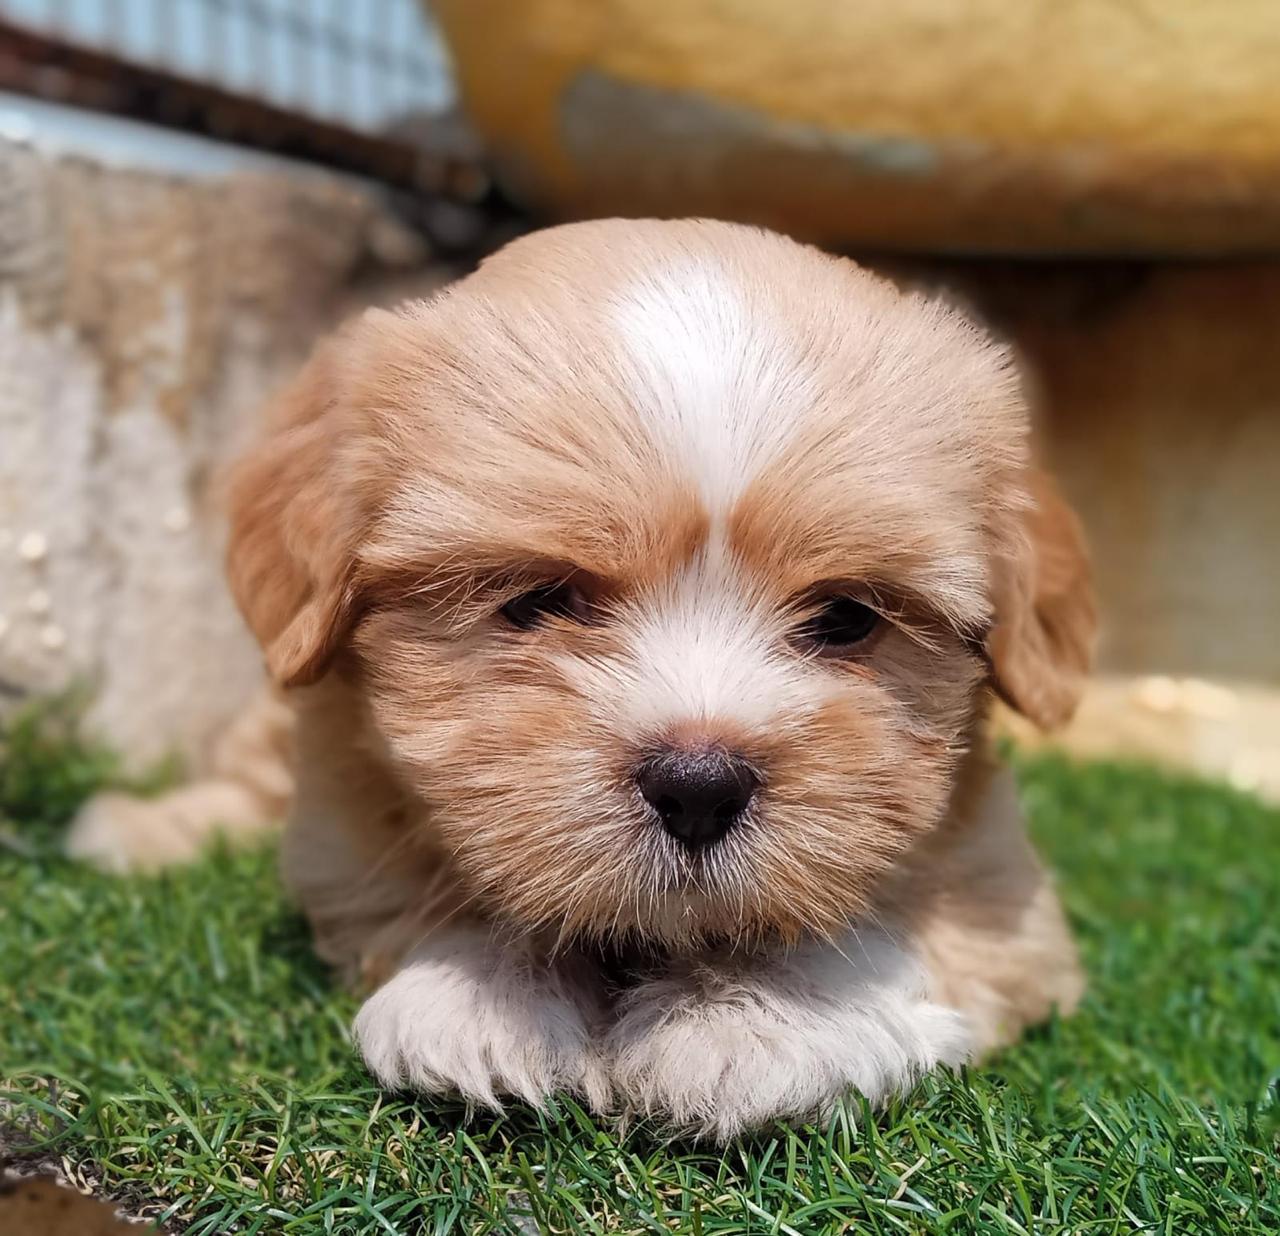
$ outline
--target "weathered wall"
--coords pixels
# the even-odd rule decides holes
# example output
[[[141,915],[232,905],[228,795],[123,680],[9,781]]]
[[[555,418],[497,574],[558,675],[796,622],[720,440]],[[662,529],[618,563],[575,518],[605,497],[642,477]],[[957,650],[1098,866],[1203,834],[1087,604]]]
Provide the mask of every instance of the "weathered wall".
[[[260,678],[259,660],[226,593],[221,570],[221,529],[209,480],[256,414],[265,394],[296,366],[315,336],[358,302],[380,298],[379,271],[422,255],[370,193],[326,177],[281,172],[203,179],[111,168],[0,142],[0,679],[30,692],[48,692],[78,681],[95,686],[90,722],[139,765],[176,749],[198,762],[210,736],[238,709]],[[439,281],[428,271],[397,291],[423,291]]]

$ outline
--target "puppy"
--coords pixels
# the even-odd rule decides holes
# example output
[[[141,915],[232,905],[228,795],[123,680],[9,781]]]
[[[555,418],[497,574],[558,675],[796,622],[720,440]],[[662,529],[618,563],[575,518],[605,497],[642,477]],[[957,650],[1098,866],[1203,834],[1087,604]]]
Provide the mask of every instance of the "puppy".
[[[355,1022],[360,1051],[381,1083],[490,1103],[574,1090],[596,1109],[636,1113],[720,1139],[773,1120],[820,1116],[849,1089],[879,1102],[936,1066],[967,1060],[1078,999],[1082,980],[1055,895],[1026,838],[1009,776],[993,764],[979,736],[993,691],[1042,727],[1070,716],[1089,660],[1095,618],[1078,524],[1028,459],[1026,415],[1010,353],[946,303],[902,292],[854,265],[764,231],[710,222],[599,221],[522,237],[432,301],[368,314],[322,347],[272,413],[266,434],[232,476],[229,575],[238,601],[296,715],[297,789],[284,847],[285,876],[307,911],[323,957],[377,986]]]

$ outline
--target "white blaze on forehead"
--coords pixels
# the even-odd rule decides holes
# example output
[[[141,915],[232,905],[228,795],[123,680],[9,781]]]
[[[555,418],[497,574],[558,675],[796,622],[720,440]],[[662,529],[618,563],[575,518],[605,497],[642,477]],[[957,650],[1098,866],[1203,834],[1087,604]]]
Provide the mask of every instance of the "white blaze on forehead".
[[[623,727],[648,736],[680,724],[728,724],[741,731],[768,731],[781,715],[802,713],[815,705],[813,686],[786,654],[778,614],[765,605],[726,543],[724,521],[748,484],[784,450],[814,398],[815,382],[781,316],[771,312],[761,290],[748,288],[719,266],[692,260],[657,270],[623,288],[610,307],[619,361],[626,376],[631,413],[648,429],[659,448],[695,482],[713,520],[710,538],[688,565],[634,607],[625,617],[626,651],[618,660],[572,670],[599,701],[607,701]]]
[[[636,415],[650,423],[659,443],[692,472],[713,515],[724,516],[753,476],[784,447],[813,396],[812,379],[780,321],[721,268],[691,260],[688,264],[660,269],[624,288],[611,308]]]

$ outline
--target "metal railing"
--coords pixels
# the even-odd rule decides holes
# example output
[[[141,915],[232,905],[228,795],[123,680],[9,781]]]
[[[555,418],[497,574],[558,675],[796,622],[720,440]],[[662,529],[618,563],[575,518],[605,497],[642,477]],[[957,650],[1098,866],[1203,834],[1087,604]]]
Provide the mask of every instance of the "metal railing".
[[[75,106],[124,115],[366,175],[404,189],[438,191],[474,200],[488,189],[474,158],[442,141],[430,122],[450,107],[454,93],[444,48],[421,6],[413,0],[0,0],[0,88]]]

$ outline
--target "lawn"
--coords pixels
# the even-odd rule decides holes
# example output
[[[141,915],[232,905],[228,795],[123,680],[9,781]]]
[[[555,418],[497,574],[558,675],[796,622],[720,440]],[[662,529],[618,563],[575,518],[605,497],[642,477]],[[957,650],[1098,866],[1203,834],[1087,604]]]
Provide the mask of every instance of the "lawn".
[[[1058,870],[1091,976],[1091,993],[1078,1017],[1044,1029],[981,1068],[927,1081],[912,1096],[878,1115],[853,1104],[823,1128],[778,1129],[723,1152],[659,1139],[642,1127],[621,1136],[565,1101],[546,1115],[515,1108],[501,1118],[379,1093],[353,1058],[345,1032],[354,1007],[310,956],[304,926],[281,896],[271,852],[211,855],[201,866],[158,878],[116,881],[67,864],[56,855],[57,830],[82,796],[113,774],[111,761],[48,720],[11,727],[0,750],[0,1086],[9,1146],[65,1160],[85,1177],[188,1232],[392,1233],[443,1232],[938,1233],[1274,1233],[1280,1230],[1280,814],[1236,793],[1130,767],[1074,767],[1051,757],[1020,761],[1023,790],[1039,842]]]

